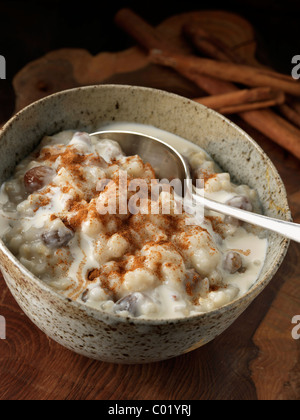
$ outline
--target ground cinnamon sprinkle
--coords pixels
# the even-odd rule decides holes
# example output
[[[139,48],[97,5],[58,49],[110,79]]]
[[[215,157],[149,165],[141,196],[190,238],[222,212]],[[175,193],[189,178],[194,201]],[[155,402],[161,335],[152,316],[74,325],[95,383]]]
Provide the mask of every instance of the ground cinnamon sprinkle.
[[[79,195],[75,195],[75,198],[70,199],[67,203],[68,216],[66,216],[62,217],[62,220],[65,225],[70,229],[74,231],[76,231],[81,225],[86,219],[87,221],[89,210],[89,206],[87,202],[83,200],[80,199]]]
[[[72,190],[72,186],[68,184],[66,185],[61,187],[61,189],[62,193],[67,194]]]
[[[99,281],[102,288],[116,299],[117,289],[124,281],[126,273],[140,269],[145,268],[145,256],[138,255],[138,251],[143,247],[161,246],[178,252],[184,260],[186,260],[185,251],[189,249],[191,245],[190,239],[193,235],[206,230],[198,225],[187,231],[182,225],[182,218],[171,214],[159,214],[164,239],[158,235],[157,239],[146,242],[139,239],[141,235],[147,235],[147,223],[152,223],[151,216],[151,177],[156,178],[153,168],[148,164],[144,165],[145,173],[150,174],[150,179],[146,178],[148,185],[148,194],[145,198],[148,202],[148,208],[150,215],[140,215],[136,217],[130,213],[127,207],[128,215],[101,215],[97,209],[97,200],[100,194],[108,192],[109,186],[107,184],[102,192],[93,188],[83,195],[80,190],[84,189],[86,181],[82,167],[92,164],[104,165],[101,159],[97,160],[93,154],[87,155],[82,155],[73,147],[67,147],[64,151],[53,153],[51,149],[44,148],[38,160],[58,163],[58,172],[64,168],[72,175],[72,182],[79,186],[79,193],[76,193],[72,184],[68,182],[60,187],[62,194],[71,194],[72,198],[68,200],[66,208],[67,212],[61,215],[51,215],[50,220],[52,221],[59,217],[68,229],[76,232],[84,221],[98,219],[105,226],[112,223],[116,228],[107,235],[107,240],[116,233],[125,238],[129,245],[128,253],[119,259],[114,259],[114,269],[107,275],[102,268],[94,268],[87,273],[85,279],[81,279],[79,284],[76,290],[79,294],[79,288],[85,286],[84,281],[92,282]],[[189,296],[193,297],[201,279],[197,272],[194,277],[186,282],[186,292]],[[156,248],[157,262],[153,274],[162,281],[163,277],[162,253]],[[111,181],[117,185],[117,204],[120,192],[119,174],[112,171]],[[174,271],[180,269],[180,265],[169,262],[165,262],[164,267]],[[180,242],[173,243],[173,236],[181,232],[185,234]],[[50,203],[50,198],[42,197],[37,205],[42,206]],[[209,218],[213,224],[213,228],[217,230],[218,224],[217,218]],[[81,273],[84,267],[85,261],[81,261],[78,276],[81,278]],[[203,172],[205,181],[216,176]],[[135,192],[129,192],[127,205],[131,196],[138,192],[138,188]],[[127,181],[127,188],[133,178],[129,175]],[[112,167],[119,162],[114,161],[106,167]],[[138,201],[136,204],[138,208],[141,203]],[[59,263],[63,263],[62,258]]]
[[[232,251],[235,251],[239,253],[244,255],[245,256],[249,256],[251,254],[251,250],[249,249],[245,251],[244,251],[240,249],[232,249]]]
[[[65,225],[65,226],[74,231],[76,231],[88,217],[88,210],[87,208],[83,208],[81,209],[67,217],[62,217],[62,220]]]
[[[145,261],[146,257],[144,256],[136,256],[134,260],[134,262],[133,266],[132,266],[130,271],[133,271],[140,268],[143,268],[144,266]]]
[[[51,193],[51,188],[48,186],[47,188],[40,192],[37,198],[37,201],[32,204],[34,204],[34,208],[33,210],[35,214],[39,209],[39,208],[44,207],[50,204],[51,203],[51,199],[47,194]]]
[[[201,180],[202,178],[205,184],[208,180],[218,177],[216,173],[212,174],[202,169],[201,172]]]
[[[186,286],[186,290],[187,296],[188,294],[191,298],[192,297],[194,293],[192,284],[191,283],[187,283]]]
[[[143,268],[146,257],[144,256],[134,256],[134,262],[131,266],[130,268],[126,267],[128,265],[128,261],[125,259],[121,259],[118,261],[116,261],[117,266],[116,270],[112,272],[120,276],[121,277],[121,281],[122,283],[124,279],[124,275],[129,272],[134,271],[140,268]],[[102,273],[102,269],[98,269],[94,269],[88,272],[87,279],[91,282],[100,277]]]
[[[83,163],[94,155],[83,155],[79,153],[77,149],[69,146],[67,146],[65,152],[55,154],[51,153],[51,149],[46,148],[42,151],[40,156],[38,160],[44,162],[46,161],[54,163],[59,159],[60,165],[59,163],[58,172],[61,168],[65,168],[70,171],[70,172],[74,178],[81,182],[87,181],[83,175],[82,167]]]
[[[223,229],[224,225],[221,217],[217,216],[206,216],[205,218],[211,222],[212,228],[214,231],[214,232],[218,234],[224,239],[224,233]]]
[[[192,278],[191,278],[190,274],[187,274],[186,276],[186,280],[185,285],[186,293],[191,297],[195,295],[195,292],[201,281],[202,281],[202,277],[196,272],[194,272],[194,274]]]
[[[33,211],[36,213],[39,209],[39,208],[44,207],[50,204],[51,203],[51,199],[50,197],[40,196],[38,202],[37,201],[36,206]]]

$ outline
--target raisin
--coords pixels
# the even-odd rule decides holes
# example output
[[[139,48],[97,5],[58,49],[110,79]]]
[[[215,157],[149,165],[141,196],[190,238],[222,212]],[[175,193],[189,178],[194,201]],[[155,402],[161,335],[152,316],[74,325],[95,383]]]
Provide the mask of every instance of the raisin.
[[[236,196],[229,200],[228,200],[226,204],[230,205],[229,206],[237,208],[248,211],[253,211],[253,207],[249,199],[245,196]]]
[[[119,300],[115,305],[115,311],[116,313],[120,312],[125,311],[129,312],[131,315],[135,317],[140,315],[140,305],[147,297],[144,295],[140,293],[136,292],[128,295],[125,297]]]
[[[44,244],[53,249],[56,249],[61,248],[67,246],[70,241],[74,236],[74,234],[71,230],[67,229],[63,230],[55,230],[43,233],[42,235],[42,239],[44,243]]]
[[[202,278],[199,273],[198,273],[193,269],[189,269],[186,274],[185,285],[186,293],[190,296],[194,296],[198,291]]]
[[[242,222],[239,220],[231,216],[225,216],[224,221],[225,224],[228,224],[232,226],[237,228],[242,225]]]
[[[85,303],[87,302],[89,294],[89,290],[87,289],[82,293],[81,298],[81,300]]]
[[[49,167],[45,166],[39,166],[33,168],[26,172],[24,176],[24,182],[25,190],[29,193],[31,194],[41,189],[45,186],[49,184],[53,178],[55,174],[55,171]]]
[[[223,267],[225,270],[231,274],[233,274],[239,271],[242,272],[243,265],[243,261],[241,255],[238,253],[233,251],[229,251],[225,256],[224,258]]]

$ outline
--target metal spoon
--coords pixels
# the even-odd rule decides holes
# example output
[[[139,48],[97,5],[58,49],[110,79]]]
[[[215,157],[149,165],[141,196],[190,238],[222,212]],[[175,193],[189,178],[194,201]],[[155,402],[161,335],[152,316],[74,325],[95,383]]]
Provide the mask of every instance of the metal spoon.
[[[179,179],[183,185],[186,180],[191,180],[189,165],[183,156],[174,148],[165,142],[154,137],[129,131],[116,130],[112,131],[101,131],[90,134],[90,136],[96,136],[100,139],[109,139],[117,141],[127,156],[139,155],[145,163],[150,163],[155,171],[156,175],[160,180],[165,179],[171,180],[175,179]],[[192,197],[195,202],[209,209],[217,212],[263,228],[277,233],[296,242],[300,242],[300,225],[295,223],[272,218],[232,207],[193,193]]]

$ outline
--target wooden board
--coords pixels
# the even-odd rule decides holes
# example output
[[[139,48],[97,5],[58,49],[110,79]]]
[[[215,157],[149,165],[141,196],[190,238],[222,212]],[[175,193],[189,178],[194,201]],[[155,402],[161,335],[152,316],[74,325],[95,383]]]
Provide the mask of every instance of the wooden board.
[[[1,277],[0,282],[0,315],[7,319],[7,340],[0,340],[0,399],[158,399],[198,400],[233,399],[251,400],[256,399],[300,399],[300,341],[292,339],[292,318],[300,313],[300,246],[293,243],[283,264],[271,283],[249,308],[226,332],[203,348],[169,361],[148,365],[124,366],[102,363],[79,356],[65,349],[48,338],[31,323],[15,302]],[[190,97],[199,95],[196,87],[170,71],[148,64],[146,55],[138,48],[133,48],[116,54],[102,53],[95,57],[84,50],[63,50],[52,52],[25,67],[15,78],[14,85],[17,98],[16,110],[47,94],[66,88],[93,83],[124,83],[161,88]],[[172,17],[159,26],[159,30],[187,51],[189,47],[180,37],[180,27],[191,17],[199,20],[199,24],[211,29],[229,45],[255,60],[254,32],[250,25],[241,18],[222,12],[200,12]],[[257,141],[271,158],[279,171],[285,183],[295,221],[300,223],[300,162],[272,142],[237,118],[233,119]]]

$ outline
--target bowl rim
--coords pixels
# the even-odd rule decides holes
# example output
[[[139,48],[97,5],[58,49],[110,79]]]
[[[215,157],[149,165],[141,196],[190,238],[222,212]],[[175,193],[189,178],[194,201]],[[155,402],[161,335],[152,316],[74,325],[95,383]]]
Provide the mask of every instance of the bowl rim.
[[[48,285],[28,270],[11,252],[0,238],[0,251],[6,256],[8,260],[16,266],[23,275],[30,279],[34,284],[45,292],[52,294],[63,303],[71,306],[98,320],[105,318],[109,318],[112,322],[127,323],[142,326],[176,325],[202,319],[207,317],[209,318],[231,310],[243,301],[247,301],[249,305],[273,278],[286,256],[291,241],[289,239],[282,237],[281,250],[277,258],[269,269],[260,280],[255,282],[246,293],[239,297],[220,307],[207,312],[197,313],[188,316],[168,319],[160,318],[155,319],[147,318],[136,318],[108,312],[104,310],[88,306],[78,301],[71,300]],[[171,97],[177,100],[184,100],[187,104],[190,103],[198,109],[204,109],[215,118],[220,119],[237,131],[254,147],[272,170],[275,177],[276,182],[280,184],[282,194],[286,202],[286,218],[283,220],[292,221],[291,211],[289,207],[287,194],[285,186],[273,162],[264,151],[249,134],[236,124],[227,118],[215,111],[205,106],[183,96],[160,89],[146,87],[121,84],[105,84],[101,85],[93,85],[71,88],[54,93],[38,100],[28,105],[19,111],[8,120],[0,129],[0,143],[4,134],[21,115],[31,109],[51,100],[56,97],[63,96],[84,90],[119,89],[137,90],[146,92],[150,92]]]

